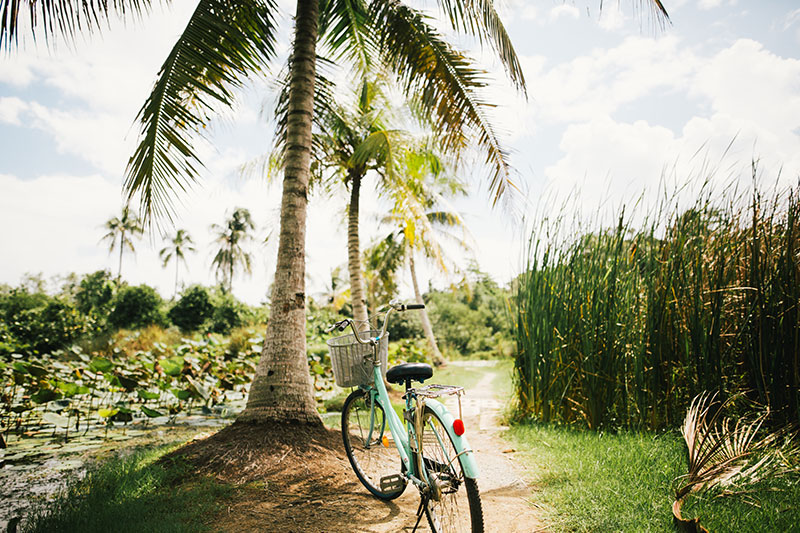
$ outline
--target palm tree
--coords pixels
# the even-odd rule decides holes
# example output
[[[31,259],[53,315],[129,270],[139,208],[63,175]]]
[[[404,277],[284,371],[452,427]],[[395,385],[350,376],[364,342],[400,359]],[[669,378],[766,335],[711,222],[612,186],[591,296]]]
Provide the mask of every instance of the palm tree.
[[[174,295],[177,295],[179,275],[179,268],[181,261],[186,265],[185,253],[195,251],[193,240],[186,230],[182,229],[178,229],[173,237],[169,240],[169,245],[163,248],[159,252],[159,257],[162,259],[163,267],[167,267],[169,262],[174,258],[176,265]]]
[[[121,273],[123,252],[125,248],[129,249],[132,253],[135,253],[132,237],[142,235],[143,229],[141,221],[137,215],[131,212],[129,206],[125,205],[122,210],[121,217],[113,217],[105,223],[104,228],[109,231],[100,239],[109,242],[109,254],[113,252],[118,245],[119,249],[119,259],[117,283],[121,281]]]
[[[223,226],[213,224],[210,228],[218,234],[215,240],[220,247],[212,261],[217,277],[221,285],[228,293],[232,293],[232,282],[235,272],[240,264],[246,273],[251,273],[252,255],[244,250],[241,245],[253,239],[249,232],[255,230],[250,211],[244,208],[237,208]]]
[[[418,281],[415,256],[419,253],[429,260],[442,272],[447,273],[452,270],[457,270],[457,266],[448,267],[442,241],[449,241],[467,253],[471,252],[467,228],[460,215],[447,204],[445,195],[463,195],[467,193],[462,183],[444,173],[444,164],[433,151],[419,150],[407,150],[401,160],[405,187],[394,191],[394,206],[392,212],[381,220],[383,224],[391,226],[394,230],[390,236],[402,251],[407,262],[417,303],[424,304]],[[437,344],[426,309],[422,308],[420,313],[423,330],[432,352],[434,362],[439,365],[447,364]]]
[[[361,65],[373,62],[387,66],[401,82],[406,94],[414,95],[416,105],[433,117],[452,153],[462,153],[471,138],[481,146],[494,170],[489,184],[497,199],[508,186],[509,170],[506,157],[484,113],[486,105],[476,93],[485,85],[484,72],[474,67],[467,57],[448,45],[421,13],[398,0],[297,0],[294,39],[290,61],[287,105],[282,126],[285,132],[284,173],[279,244],[272,312],[263,351],[241,420],[303,420],[319,424],[305,356],[305,227],[308,185],[310,173],[318,36],[338,59],[352,58]],[[240,87],[249,75],[262,73],[274,55],[277,32],[273,21],[277,8],[274,0],[200,0],[186,27],[161,68],[154,88],[141,111],[141,140],[130,162],[125,187],[129,198],[139,196],[145,218],[170,217],[172,197],[198,178],[199,157],[193,148],[192,136],[201,135],[215,108],[232,105],[234,89]],[[33,34],[36,26],[47,35],[73,35],[76,30],[94,31],[112,15],[138,15],[151,4],[150,0],[121,0],[114,2],[0,0],[0,48],[16,44],[20,12],[29,11],[33,16],[22,19]],[[494,49],[516,87],[525,88],[519,61],[491,0],[438,0],[454,30],[479,37]],[[660,0],[649,0],[660,17],[667,17]]]
[[[386,126],[392,119],[392,111],[384,94],[382,85],[378,82],[365,79],[361,84],[351,105],[336,103],[328,104],[317,116],[316,122],[320,131],[315,137],[315,157],[319,160],[318,172],[322,174],[327,170],[331,171],[333,179],[342,180],[350,189],[350,200],[348,206],[348,267],[354,321],[367,328],[367,306],[362,267],[359,232],[359,207],[361,184],[370,171],[380,177],[380,188],[390,188],[393,164],[392,155],[402,137],[409,136],[406,132],[390,129]]]

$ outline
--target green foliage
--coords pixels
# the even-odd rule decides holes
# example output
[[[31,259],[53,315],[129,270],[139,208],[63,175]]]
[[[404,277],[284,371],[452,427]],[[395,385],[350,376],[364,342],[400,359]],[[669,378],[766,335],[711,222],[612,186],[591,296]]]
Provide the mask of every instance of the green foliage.
[[[419,312],[412,312],[396,313],[391,316],[387,329],[390,340],[415,339],[420,338],[424,336]]]
[[[168,317],[172,323],[179,327],[183,331],[197,331],[214,313],[215,309],[212,303],[207,289],[201,286],[193,286],[184,291],[180,299],[168,312]]]
[[[597,433],[541,424],[524,424],[512,428],[510,435],[518,449],[522,451],[527,470],[533,477],[532,481],[537,490],[531,496],[536,507],[540,509],[548,531],[559,532],[598,532],[617,531],[658,532],[673,531],[670,506],[672,499],[671,485],[674,478],[681,474],[684,463],[680,436],[672,433],[658,435],[647,433]],[[740,531],[757,531],[762,529],[755,528]]]
[[[246,306],[240,302],[230,293],[216,293],[213,299],[213,311],[211,314],[208,330],[214,333],[226,334],[235,328],[244,325],[246,320]]]
[[[636,217],[625,212],[614,229],[601,228],[587,232],[545,223],[532,234],[527,269],[515,282],[518,398],[522,413],[546,421],[583,422],[593,428],[616,426],[661,428],[677,426],[692,398],[703,391],[720,391],[724,397],[743,391],[775,413],[776,422],[800,421],[800,393],[793,373],[800,350],[800,264],[797,260],[800,206],[797,189],[767,201],[756,191],[750,201],[740,196],[721,197],[712,202],[711,192],[705,190],[692,208],[678,213],[668,204],[652,211],[638,229],[629,222]]]
[[[163,300],[154,288],[144,285],[137,286],[122,286],[115,300],[113,309],[109,316],[109,323],[117,328],[135,329],[153,324],[164,325],[166,321],[162,309]]]
[[[13,289],[0,297],[0,312],[3,318],[0,330],[0,353],[5,355],[16,352],[24,354],[42,353],[64,347],[78,339],[84,332],[87,326],[85,318],[70,304],[40,292],[31,293],[24,289]]]
[[[415,362],[430,362],[429,349],[424,339],[405,339],[395,342],[390,342],[388,349],[388,355],[390,364],[395,364]]]
[[[471,283],[466,281],[455,287],[453,291],[433,291],[425,295],[426,303],[435,333],[443,351],[468,356],[476,352],[489,352],[496,356],[507,355],[511,329],[507,309],[508,291],[502,289],[484,273],[473,270]]]
[[[101,270],[84,276],[80,281],[75,294],[76,308],[83,314],[90,317],[99,329],[103,328],[113,307],[115,291],[115,285],[108,271]]]
[[[168,449],[162,449],[154,452],[140,452],[124,458],[117,457],[89,469],[84,478],[73,480],[56,499],[33,513],[23,530],[30,533],[80,531],[85,533],[115,531],[126,532],[187,532],[206,531],[205,520],[230,494],[230,489],[207,478],[190,484],[182,483],[187,467],[175,462],[154,463]]]

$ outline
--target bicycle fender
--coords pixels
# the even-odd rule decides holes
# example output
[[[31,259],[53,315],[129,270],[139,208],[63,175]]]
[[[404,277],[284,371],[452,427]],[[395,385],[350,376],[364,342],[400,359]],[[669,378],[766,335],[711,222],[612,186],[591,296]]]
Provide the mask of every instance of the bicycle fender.
[[[477,464],[474,457],[474,453],[467,440],[465,435],[459,436],[454,433],[453,427],[454,417],[442,403],[436,400],[429,399],[425,402],[426,406],[433,410],[443,423],[455,447],[461,461],[462,468],[466,477],[476,479],[479,475]]]

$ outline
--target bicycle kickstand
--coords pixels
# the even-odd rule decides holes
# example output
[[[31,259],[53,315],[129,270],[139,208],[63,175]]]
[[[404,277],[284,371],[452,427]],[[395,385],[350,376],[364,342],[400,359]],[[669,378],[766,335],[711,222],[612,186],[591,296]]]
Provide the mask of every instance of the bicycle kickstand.
[[[415,533],[421,521],[424,511],[426,505],[428,500],[427,496],[422,495],[421,498],[420,504],[417,511],[417,520],[413,529],[411,533]]]

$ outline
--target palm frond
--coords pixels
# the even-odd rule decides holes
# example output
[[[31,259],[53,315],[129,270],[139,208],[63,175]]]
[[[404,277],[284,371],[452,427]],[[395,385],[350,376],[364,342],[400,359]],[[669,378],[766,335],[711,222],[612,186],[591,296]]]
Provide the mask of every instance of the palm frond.
[[[201,0],[187,26],[162,66],[153,90],[138,115],[141,140],[129,162],[124,187],[128,197],[139,196],[142,217],[148,222],[164,218],[171,220],[173,195],[177,191],[185,191],[198,177],[202,164],[193,145],[193,137],[203,135],[203,129],[217,105],[232,106],[233,90],[241,86],[247,76],[264,68],[273,56],[275,43],[274,0]]]
[[[322,0],[320,7],[321,18],[319,30],[320,40],[333,54],[334,60],[346,59],[358,69],[362,74],[370,71],[375,53],[373,42],[369,35],[370,30],[368,8],[363,0]]]
[[[451,25],[455,30],[459,30],[477,37],[482,44],[487,40],[499,57],[515,87],[525,93],[526,87],[522,69],[510,38],[500,18],[495,9],[493,0],[438,0],[438,2],[447,15]]]
[[[84,0],[77,2],[66,0],[0,0],[0,51],[18,45],[18,37],[21,29],[24,35],[28,33],[36,40],[38,32],[42,32],[48,44],[52,38],[62,37],[68,40],[74,39],[76,33],[84,31],[89,32],[99,30],[102,23],[107,23],[111,15],[139,17],[148,10],[151,4],[149,0]],[[31,28],[20,28],[20,14],[27,9],[28,15],[22,18],[25,24],[29,24]]]
[[[412,103],[412,107],[430,118],[434,128],[442,133],[443,150],[453,154],[463,153],[471,136],[486,155],[486,162],[492,169],[489,187],[494,203],[513,188],[508,154],[502,147],[492,125],[484,113],[491,106],[478,95],[487,85],[486,72],[474,66],[474,62],[447,44],[420,13],[395,0],[375,0],[372,5],[372,20],[380,38],[381,52],[387,65],[393,70]]]

